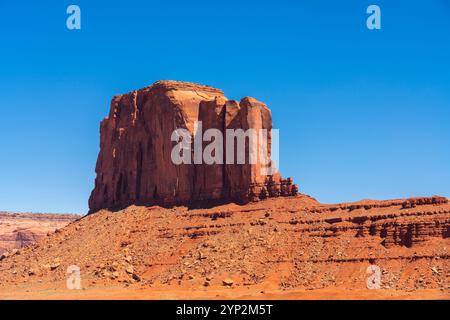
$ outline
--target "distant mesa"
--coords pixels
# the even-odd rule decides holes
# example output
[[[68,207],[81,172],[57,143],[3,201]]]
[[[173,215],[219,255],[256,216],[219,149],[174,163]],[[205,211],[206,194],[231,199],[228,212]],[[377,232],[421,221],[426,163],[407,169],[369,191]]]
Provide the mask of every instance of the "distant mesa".
[[[58,229],[65,227],[65,226],[70,223],[82,217],[78,215],[66,214],[48,214],[26,213],[20,213],[0,212],[0,255],[8,250],[17,249],[28,246],[40,239],[48,233],[51,233]]]
[[[195,206],[208,206],[228,202],[246,203],[269,197],[297,195],[298,188],[290,178],[284,179],[277,173],[268,175],[261,173],[261,163],[229,164],[174,164],[171,160],[171,152],[176,143],[171,140],[172,133],[179,128],[186,129],[194,136],[197,123],[202,122],[202,130],[217,129],[224,131],[228,129],[267,129],[272,130],[272,114],[265,104],[249,97],[244,98],[240,101],[228,100],[221,90],[212,87],[177,81],[159,81],[150,86],[126,94],[115,96],[112,100],[109,116],[101,122],[101,134],[100,151],[97,162],[95,187],[89,200],[90,213],[103,209],[123,208],[132,204],[170,206],[178,205]],[[269,151],[272,142],[269,134],[266,143]],[[226,158],[226,150],[222,155]]]

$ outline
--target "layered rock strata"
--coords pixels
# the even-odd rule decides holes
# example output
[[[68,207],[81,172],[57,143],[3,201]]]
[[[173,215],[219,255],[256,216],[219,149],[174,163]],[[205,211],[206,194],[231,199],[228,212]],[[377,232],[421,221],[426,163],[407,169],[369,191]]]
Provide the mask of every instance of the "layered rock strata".
[[[81,217],[77,215],[63,214],[44,214],[20,213],[0,212],[0,255],[7,250],[18,249],[29,245],[35,242],[50,232],[52,232],[65,226],[71,222]]]

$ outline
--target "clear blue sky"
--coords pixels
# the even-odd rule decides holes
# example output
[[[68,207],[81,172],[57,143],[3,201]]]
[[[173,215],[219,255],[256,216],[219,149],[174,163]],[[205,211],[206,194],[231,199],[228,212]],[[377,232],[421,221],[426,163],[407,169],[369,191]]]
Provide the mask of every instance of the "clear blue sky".
[[[108,114],[110,100],[113,95],[146,86],[159,79],[174,79],[208,84],[223,89],[228,97],[236,99],[249,95],[266,102],[273,111],[275,127],[280,129],[282,173],[294,177],[303,191],[326,203],[372,198],[381,199],[439,194],[450,197],[450,0],[415,0],[265,1],[100,1],[84,0],[62,1],[22,1],[0,0],[0,92],[1,96],[0,155],[0,210],[51,212],[86,212],[88,198],[94,183],[94,171],[99,145],[99,121]],[[366,7],[372,3],[380,5],[382,12],[382,30],[372,32],[366,28]],[[66,27],[66,7],[71,4],[80,5],[82,12],[82,31],[69,31]]]

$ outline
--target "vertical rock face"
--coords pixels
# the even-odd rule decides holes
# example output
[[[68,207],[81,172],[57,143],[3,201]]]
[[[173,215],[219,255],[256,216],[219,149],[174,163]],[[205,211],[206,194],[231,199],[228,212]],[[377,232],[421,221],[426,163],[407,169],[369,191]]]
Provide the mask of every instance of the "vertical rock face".
[[[228,100],[221,90],[210,87],[175,81],[159,81],[151,86],[122,95],[116,96],[112,99],[109,116],[101,122],[100,151],[97,162],[95,187],[89,200],[91,213],[104,208],[118,208],[136,204],[171,206],[176,205],[209,205],[219,202],[233,201],[244,202],[252,201],[270,196],[294,195],[298,192],[291,179],[283,180],[278,174],[266,175],[261,172],[262,164],[258,162],[251,164],[247,153],[245,164],[236,164],[236,153],[234,163],[227,162],[227,144],[226,129],[259,130],[272,128],[271,112],[266,105],[252,98],[244,98],[240,102]],[[217,142],[213,136],[199,144],[194,142],[196,135],[205,133],[209,129],[217,129],[223,133],[223,154],[211,153],[223,160],[211,164],[195,161],[194,149],[206,150],[212,142]],[[172,150],[177,143],[171,139],[173,132],[178,129],[186,129],[192,140],[191,156],[193,164],[175,164],[171,159]],[[269,132],[265,145],[270,151],[271,137]],[[250,141],[246,139],[246,147],[248,151]],[[235,149],[239,142],[235,139]]]

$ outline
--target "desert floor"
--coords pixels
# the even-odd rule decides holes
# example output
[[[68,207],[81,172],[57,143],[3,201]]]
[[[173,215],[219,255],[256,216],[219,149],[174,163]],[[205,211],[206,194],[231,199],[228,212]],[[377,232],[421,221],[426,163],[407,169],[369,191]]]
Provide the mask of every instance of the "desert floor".
[[[243,300],[252,300],[256,299],[269,300],[325,300],[329,299],[338,300],[350,299],[355,300],[372,300],[376,299],[399,300],[421,300],[450,299],[450,293],[435,289],[428,289],[405,292],[382,289],[378,290],[360,289],[350,290],[338,287],[310,290],[293,290],[285,291],[277,289],[253,288],[248,287],[234,288],[213,287],[194,290],[190,288],[183,289],[178,286],[171,286],[156,288],[147,288],[139,286],[124,287],[115,285],[100,287],[90,287],[77,290],[67,290],[63,281],[55,284],[22,284],[18,286],[0,288],[0,299],[5,300],[87,300],[155,300],[159,299],[168,300],[226,300],[230,299]]]

